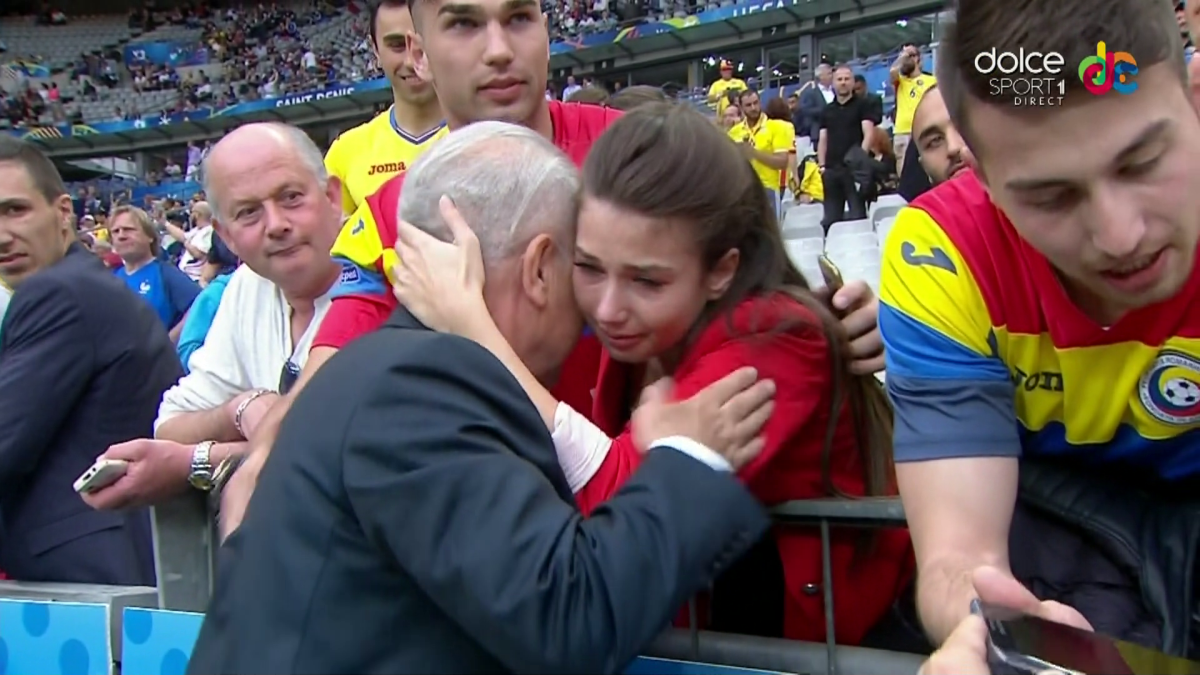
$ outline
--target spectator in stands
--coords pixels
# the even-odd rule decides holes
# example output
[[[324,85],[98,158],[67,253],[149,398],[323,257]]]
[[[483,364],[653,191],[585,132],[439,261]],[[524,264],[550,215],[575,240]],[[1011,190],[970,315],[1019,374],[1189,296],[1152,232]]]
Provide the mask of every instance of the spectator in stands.
[[[183,328],[177,342],[177,352],[183,365],[185,373],[190,373],[190,360],[193,353],[203,345],[211,328],[232,272],[217,275],[212,281],[207,283],[196,298],[184,320]]]
[[[149,518],[145,510],[98,514],[87,510],[71,487],[106,447],[148,433],[162,392],[180,376],[180,365],[160,321],[81,245],[69,225],[72,204],[54,164],[32,146],[4,134],[0,137],[0,278],[13,292],[0,335],[0,474],[0,568],[15,580],[153,586],[155,581]]]
[[[957,5],[957,22],[941,40],[939,89],[955,127],[973,150],[978,170],[959,174],[899,213],[884,250],[881,319],[887,345],[887,386],[896,410],[895,445],[900,489],[916,549],[922,624],[940,642],[963,619],[981,566],[1029,584],[1008,596],[1016,609],[1182,655],[1195,654],[1196,514],[1200,469],[1194,438],[1200,355],[1194,338],[1200,275],[1195,253],[1200,235],[1200,193],[1192,187],[1200,170],[1200,122],[1175,19],[1166,3],[1131,0],[1075,0],[1017,5],[1001,0],[975,0]],[[1055,51],[1069,63],[1095,53],[1097,34],[1137,55],[1137,96],[1092,96],[1077,78],[1065,78],[1065,105],[1031,111],[989,93],[990,77],[976,72],[975,56],[994,45],[1025,53]]]
[[[112,509],[155,502],[186,490],[189,484],[200,490],[210,490],[215,469],[224,461],[241,457],[247,437],[304,365],[315,329],[329,306],[330,296],[342,270],[328,254],[342,221],[338,180],[327,177],[319,149],[301,129],[280,124],[269,123],[241,126],[216,144],[203,169],[205,191],[213,205],[217,231],[245,263],[231,277],[203,345],[190,356],[189,373],[164,395],[155,424],[155,440],[139,440],[109,449],[105,457],[125,459],[138,467],[153,457],[171,457],[172,461],[131,472],[116,484],[85,497],[94,508]]]
[[[609,99],[609,92],[601,86],[591,86],[583,88],[579,88],[566,100],[570,103],[581,103],[597,105],[606,105]]]
[[[229,249],[221,235],[219,230],[214,229],[211,247],[206,260],[206,264],[201,275],[199,282],[202,288],[206,287],[212,280],[221,275],[232,274],[240,262],[236,255]]]
[[[926,90],[937,82],[937,77],[922,70],[922,57],[918,48],[912,44],[906,44],[901,47],[900,54],[892,65],[889,72],[891,83],[896,94],[896,111],[893,129],[894,156],[903,159],[911,136],[912,118],[917,105]],[[902,171],[902,166],[897,165],[897,172]]]
[[[653,103],[667,102],[668,98],[661,88],[646,85],[636,85],[622,89],[609,98],[607,105],[612,108],[626,112]]]
[[[807,136],[812,140],[818,139],[821,126],[822,115],[826,106],[834,100],[835,96],[833,85],[833,67],[826,63],[821,63],[816,67],[813,80],[801,89],[799,103],[799,122],[796,128],[796,134],[803,136]]]
[[[855,96],[862,98],[867,102],[867,114],[877,128],[882,124],[883,114],[883,97],[868,90],[866,80],[862,74],[854,74],[854,92]],[[893,150],[888,150],[887,154],[893,157]],[[888,142],[891,143],[890,137]]]
[[[123,266],[114,272],[131,291],[137,294],[154,309],[168,331],[173,343],[177,342],[182,326],[182,320],[201,289],[195,282],[173,265],[162,260],[158,234],[150,215],[137,207],[123,206],[114,210],[111,230],[113,250],[122,258]]]
[[[124,263],[118,254],[114,251],[111,242],[100,240],[94,240],[92,248],[92,252],[99,257],[106,267],[111,270],[116,270],[122,267]]]
[[[740,475],[768,508],[790,500],[850,495],[875,496],[894,494],[888,405],[874,377],[850,374],[850,359],[836,318],[816,300],[786,254],[773,204],[765,197],[761,176],[747,167],[744,156],[704,117],[689,107],[662,104],[639,108],[616,122],[596,143],[583,168],[583,193],[575,244],[574,296],[605,349],[590,417],[559,401],[537,380],[489,318],[481,277],[468,284],[452,270],[479,267],[478,252],[496,246],[490,239],[466,243],[472,232],[455,228],[458,245],[444,243],[402,223],[395,288],[400,304],[427,326],[460,334],[492,351],[516,377],[545,420],[581,511],[588,513],[615,494],[642,460],[627,426],[641,385],[665,375],[672,377],[673,397],[686,398],[742,367],[753,367],[778,390],[760,455]],[[711,608],[715,630],[817,641],[824,640],[824,606],[819,594],[807,594],[804,587],[820,577],[822,549],[818,532],[785,530],[771,535],[716,583]],[[851,536],[833,545],[833,582],[842,598],[836,609],[837,637],[847,644],[858,644],[886,616],[913,571],[908,533],[900,529],[878,533],[868,548]],[[435,219],[437,177],[467,158],[448,154],[409,179],[399,207],[406,220],[424,223]],[[472,220],[482,220],[495,199],[453,195]],[[461,178],[467,185],[486,181],[485,175],[468,173]],[[630,279],[621,270],[642,270],[643,279]]]
[[[722,114],[717,119],[718,125],[727,132],[743,121],[743,117],[740,106],[735,105],[731,105],[726,107]]]
[[[221,572],[187,671],[193,673],[379,672],[528,673],[618,673],[659,633],[672,613],[767,529],[766,517],[729,475],[752,455],[771,387],[763,382],[736,396],[754,376],[744,370],[684,402],[665,404],[665,386],[655,390],[638,413],[639,445],[648,453],[637,476],[605,504],[606,517],[583,518],[572,500],[569,471],[560,468],[541,418],[504,367],[473,343],[432,332],[401,311],[377,332],[348,346],[299,397],[279,436],[281,449],[264,470],[255,503],[242,527],[222,549]],[[451,134],[413,165],[399,210],[443,234],[438,202],[455,200],[478,226],[486,252],[488,305],[505,335],[540,378],[553,379],[578,338],[581,324],[571,293],[570,233],[576,214],[579,174],[568,158],[532,129],[481,121]],[[746,426],[754,431],[718,436],[715,431]],[[477,187],[498,186],[496,195]],[[475,272],[483,286],[483,264]]]
[[[577,84],[575,77],[573,75],[569,75],[566,80],[566,84],[563,89],[562,94],[562,101],[570,101],[572,96],[577,92],[581,90],[581,86]]]
[[[853,95],[853,72],[848,66],[842,65],[835,69],[834,82],[837,97],[823,109],[817,150],[818,164],[822,173],[825,211],[822,223],[826,230],[834,223],[847,219],[856,220],[866,218],[866,209],[863,197],[855,183],[854,176],[846,160],[855,147],[869,154],[874,130],[867,101]]]
[[[747,89],[747,85],[742,79],[734,77],[734,68],[732,62],[722,59],[719,64],[719,79],[713,82],[708,89],[707,98],[709,105],[715,107],[717,115],[721,116],[726,106],[730,104],[729,93]]]
[[[179,268],[194,281],[200,282],[213,242],[213,216],[211,208],[207,202],[195,202],[190,207],[191,228],[186,231],[168,222],[165,227],[172,237],[182,242],[184,250],[179,262]]]
[[[739,106],[743,115],[743,121],[729,129],[728,136],[735,141],[759,177],[774,207],[777,217],[781,198],[781,178],[788,169],[790,156],[795,150],[795,130],[789,119],[770,119],[761,109],[760,95],[754,89],[742,89],[739,98]]]
[[[936,85],[926,91],[914,114],[912,131],[913,139],[912,145],[916,147],[921,167],[934,186],[976,167],[974,156],[952,123],[940,91]]]

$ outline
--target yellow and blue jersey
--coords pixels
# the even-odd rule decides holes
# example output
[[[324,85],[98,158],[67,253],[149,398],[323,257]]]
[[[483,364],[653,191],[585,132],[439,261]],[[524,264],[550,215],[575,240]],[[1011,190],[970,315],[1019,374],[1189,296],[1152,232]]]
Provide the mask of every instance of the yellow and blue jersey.
[[[1020,238],[972,173],[939,186],[899,213],[883,249],[880,324],[887,352],[887,387],[895,408],[895,454],[898,462],[972,456],[1072,456],[1086,463],[1134,466],[1171,480],[1200,475],[1200,272],[1194,270],[1184,289],[1171,300],[1131,312],[1111,327],[1090,320],[1071,302],[1048,261]]]
[[[346,215],[353,214],[366,198],[377,191],[385,182],[402,173],[435,142],[449,133],[444,123],[419,135],[408,134],[396,121],[392,107],[369,121],[346,131],[335,140],[326,154],[325,161],[328,172],[341,180],[343,210]]]

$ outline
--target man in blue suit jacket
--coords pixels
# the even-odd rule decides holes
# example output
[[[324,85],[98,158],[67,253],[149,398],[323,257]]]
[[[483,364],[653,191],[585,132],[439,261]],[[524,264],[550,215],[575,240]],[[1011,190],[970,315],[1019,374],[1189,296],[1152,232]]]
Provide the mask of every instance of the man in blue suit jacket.
[[[165,329],[153,311],[107,271],[102,262],[77,242],[70,225],[71,201],[56,169],[38,150],[9,136],[0,136],[0,279],[15,290],[0,330],[0,555],[0,569],[17,580],[153,586],[154,573],[148,512],[101,512],[90,509],[73,490],[73,483],[109,445],[149,435],[162,393],[182,374]]]

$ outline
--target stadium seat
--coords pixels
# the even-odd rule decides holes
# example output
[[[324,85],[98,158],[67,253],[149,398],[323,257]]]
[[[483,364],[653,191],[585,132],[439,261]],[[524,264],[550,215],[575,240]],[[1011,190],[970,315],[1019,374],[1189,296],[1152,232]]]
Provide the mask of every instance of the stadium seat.
[[[832,224],[829,229],[828,234],[828,239],[835,239],[852,234],[871,233],[875,232],[871,220],[860,220],[842,221]]]
[[[883,195],[876,202],[871,205],[869,213],[869,218],[872,222],[877,223],[883,219],[893,217],[908,203],[903,198],[898,195]]]

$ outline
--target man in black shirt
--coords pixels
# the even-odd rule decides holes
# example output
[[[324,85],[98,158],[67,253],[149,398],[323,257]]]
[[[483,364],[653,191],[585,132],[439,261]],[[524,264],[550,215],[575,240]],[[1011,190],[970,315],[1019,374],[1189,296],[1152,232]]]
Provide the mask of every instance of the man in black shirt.
[[[883,98],[878,94],[873,93],[868,90],[866,79],[861,73],[854,76],[854,90],[855,96],[861,98],[866,102],[868,115],[873,124],[877,126],[881,124],[883,115]]]
[[[860,147],[869,153],[869,142],[875,126],[872,120],[867,100],[854,95],[854,74],[848,66],[839,66],[834,73],[835,98],[822,111],[817,152],[824,186],[824,215],[823,224],[825,228],[844,219],[854,220],[866,218],[865,203],[846,160],[847,153],[854,147]]]

